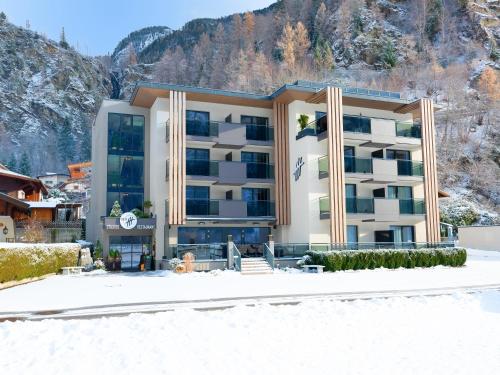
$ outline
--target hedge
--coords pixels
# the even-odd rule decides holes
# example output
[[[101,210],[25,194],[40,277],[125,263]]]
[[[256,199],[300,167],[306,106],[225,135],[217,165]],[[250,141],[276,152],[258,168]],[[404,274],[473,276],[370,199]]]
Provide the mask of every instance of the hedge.
[[[408,250],[404,249],[370,250],[353,250],[331,251],[306,251],[306,264],[315,265],[323,265],[326,271],[371,269],[384,267],[390,269],[401,268],[430,267],[441,265],[455,267],[463,266],[466,262],[467,254],[465,248],[433,249],[416,249]]]
[[[71,266],[76,266],[81,245],[72,243],[46,244],[28,244],[20,243],[12,244],[4,243],[0,245],[0,283],[15,280],[21,280],[26,278],[42,276],[47,274],[59,272],[62,267]]]

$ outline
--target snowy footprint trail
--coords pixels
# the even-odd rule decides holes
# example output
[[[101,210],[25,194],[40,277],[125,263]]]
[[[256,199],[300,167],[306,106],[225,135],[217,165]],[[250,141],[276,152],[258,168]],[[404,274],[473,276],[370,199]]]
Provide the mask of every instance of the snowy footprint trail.
[[[491,291],[471,294],[458,293],[448,296],[342,301],[317,300],[304,302],[295,306],[272,306],[263,304],[252,307],[243,306],[225,310],[200,312],[188,309],[152,314],[134,314],[121,318],[104,318],[92,320],[46,320],[39,322],[5,322],[0,324],[0,367],[5,374],[64,374],[113,373],[119,371],[124,374],[273,374],[281,373],[292,374],[330,373],[343,374],[496,374],[500,372],[500,292]]]

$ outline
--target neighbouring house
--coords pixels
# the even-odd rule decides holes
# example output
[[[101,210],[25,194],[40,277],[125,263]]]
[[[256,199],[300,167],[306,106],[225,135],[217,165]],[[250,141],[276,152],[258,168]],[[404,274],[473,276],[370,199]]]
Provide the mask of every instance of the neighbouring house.
[[[42,200],[49,193],[41,180],[20,174],[9,170],[5,166],[0,166],[0,216],[7,216],[12,218],[17,232],[21,232],[30,222],[35,221],[41,223],[45,228],[49,228],[55,230],[68,227],[75,228],[81,232],[82,223],[81,218],[81,209],[82,205],[79,203],[62,203],[57,200]],[[52,239],[59,238],[56,233],[51,236]],[[22,237],[20,233],[17,233],[18,237]]]
[[[56,173],[47,172],[46,174],[38,176],[37,178],[49,189],[58,188],[58,187],[69,179],[69,175],[68,174]]]
[[[92,128],[92,198],[87,230],[88,240],[102,242],[105,255],[111,247],[122,252],[122,268],[136,269],[142,254],[152,254],[158,263],[190,251],[199,259],[224,268],[231,255],[225,245],[230,235],[243,257],[263,256],[270,234],[276,243],[274,254],[277,258],[300,257],[308,248],[373,248],[401,246],[412,247],[440,243],[440,231],[435,146],[434,106],[430,98],[407,101],[399,93],[355,88],[342,88],[309,81],[295,81],[267,95],[167,84],[138,82],[129,101],[103,100]],[[149,209],[154,218],[139,217],[136,223],[128,216],[123,223],[116,217],[108,217],[115,202],[119,202],[122,212]],[[143,207],[145,200],[152,203],[152,208]]]
[[[84,163],[68,164],[68,170],[71,177],[66,181],[60,185],[59,189],[66,194],[66,195],[71,202],[80,203],[82,206],[82,217],[85,217],[89,210],[91,196],[90,195],[91,190],[90,187],[91,182],[92,164],[91,162],[82,162]]]
[[[82,179],[91,175],[92,166],[92,162],[83,162],[79,163],[69,164],[67,167],[69,171],[70,175],[71,180],[77,180]]]

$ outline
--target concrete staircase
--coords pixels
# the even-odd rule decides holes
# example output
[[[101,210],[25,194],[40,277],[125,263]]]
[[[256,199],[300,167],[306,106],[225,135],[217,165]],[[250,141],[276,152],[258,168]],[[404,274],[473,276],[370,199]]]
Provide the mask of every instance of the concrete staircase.
[[[265,258],[261,257],[256,258],[241,258],[241,274],[245,275],[268,274],[273,273],[273,270]]]

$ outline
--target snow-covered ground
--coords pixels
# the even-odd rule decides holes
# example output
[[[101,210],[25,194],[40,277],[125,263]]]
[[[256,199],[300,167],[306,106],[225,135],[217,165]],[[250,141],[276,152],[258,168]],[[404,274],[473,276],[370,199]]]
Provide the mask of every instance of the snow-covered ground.
[[[492,252],[471,250],[465,267],[458,268],[444,267],[388,270],[384,269],[352,271],[318,274],[306,274],[294,269],[289,272],[280,270],[270,275],[258,275],[246,276],[230,271],[206,273],[177,274],[167,271],[160,271],[145,273],[123,273],[117,274],[96,272],[79,276],[66,276],[58,275],[36,282],[0,291],[0,312],[15,312],[62,309],[79,307],[134,303],[201,300],[217,298],[249,297],[320,293],[337,293],[404,290],[500,284],[500,252]]]
[[[347,302],[323,300],[307,301],[295,306],[245,306],[219,311],[198,312],[190,309],[152,314],[135,314],[120,318],[104,318],[92,320],[46,320],[39,322],[5,322],[0,324],[0,369],[3,374],[157,374],[239,374],[365,374],[374,375],[399,374],[480,375],[500,374],[500,291],[471,294],[457,294],[450,296],[360,300]]]
[[[261,303],[254,306],[239,305],[233,308],[213,311],[198,311],[186,308],[151,314],[135,314],[113,318],[0,322],[0,368],[2,374],[176,374],[313,374],[451,374],[500,374],[500,290],[475,293],[456,293],[452,295],[379,298],[365,300],[341,301],[326,297],[307,299],[296,305],[272,305]],[[55,276],[39,282],[0,291],[0,311],[15,311],[85,306],[125,302],[203,299],[225,297],[352,291],[398,290],[477,285],[500,284],[500,253],[471,251],[466,267],[460,268],[437,267],[430,269],[357,271],[320,274],[279,271],[272,275],[244,276],[228,271],[209,274],[176,275],[169,272],[158,272],[143,274],[117,274],[95,273],[83,276]]]

